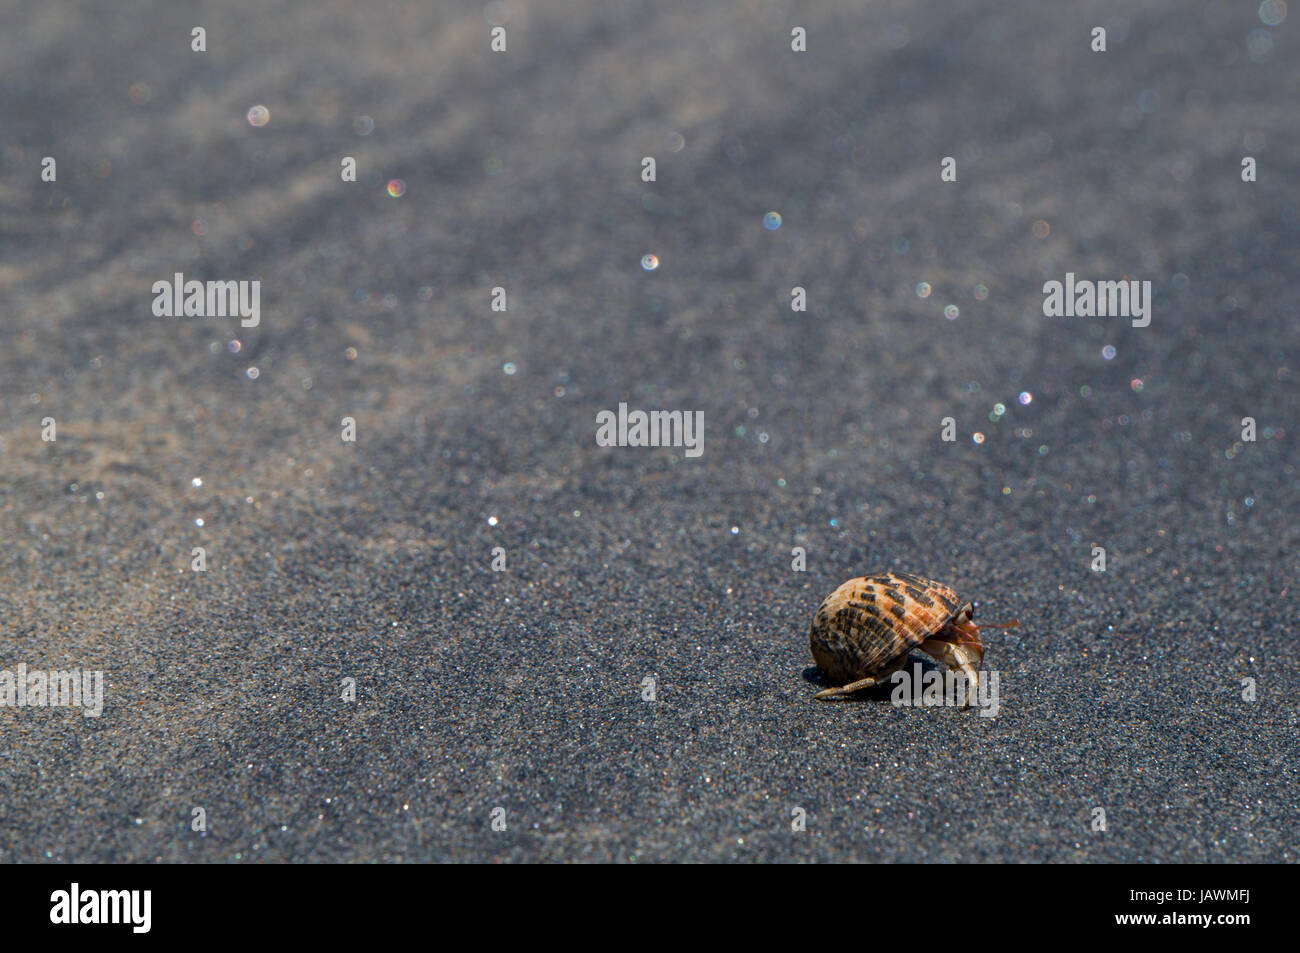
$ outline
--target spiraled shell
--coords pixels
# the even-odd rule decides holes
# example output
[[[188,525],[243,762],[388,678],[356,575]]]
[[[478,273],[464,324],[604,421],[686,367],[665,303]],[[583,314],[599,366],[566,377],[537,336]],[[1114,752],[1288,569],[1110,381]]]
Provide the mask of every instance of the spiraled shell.
[[[887,672],[922,642],[943,630],[967,605],[951,587],[908,573],[886,572],[852,579],[842,584],[824,600],[815,614],[810,633],[810,644],[815,663],[834,684],[843,684]]]

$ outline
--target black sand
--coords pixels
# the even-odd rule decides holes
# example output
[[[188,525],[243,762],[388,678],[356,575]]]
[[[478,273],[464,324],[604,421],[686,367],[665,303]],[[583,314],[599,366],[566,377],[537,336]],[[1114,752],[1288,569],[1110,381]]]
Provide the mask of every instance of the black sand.
[[[1297,795],[1296,470],[1300,208],[1295,17],[1268,30],[1249,3],[690,4],[512,3],[506,54],[492,54],[481,4],[242,3],[6,5],[0,21],[4,84],[0,387],[0,667],[103,669],[108,686],[102,718],[56,709],[0,707],[0,861],[664,860],[1295,861],[1300,853]],[[894,707],[879,693],[840,704],[814,703],[806,628],[819,601],[845,578],[891,567],[952,583],[989,619],[1020,618],[1021,629],[986,633],[1001,713]],[[1042,284],[1065,276],[1151,279],[1157,299],[1149,328],[1118,318],[1044,318]],[[153,316],[151,285],[180,271],[190,279],[261,280],[261,323]],[[705,453],[595,446],[595,414],[629,406],[704,411]],[[1092,26],[1109,26],[1109,52],[1089,51]],[[341,156],[358,158],[360,181],[340,182]],[[790,52],[791,27],[808,28],[809,53]],[[939,182],[941,157],[957,158],[958,182]],[[39,181],[44,155],[58,159],[57,183]],[[194,25],[207,28],[208,53],[189,50]],[[189,571],[193,546],[207,549],[209,571]],[[658,182],[639,181],[645,155],[657,157]],[[1258,159],[1258,182],[1240,181],[1244,155]],[[794,285],[808,289],[808,312],[790,311]],[[339,439],[343,416],[357,419],[357,443]],[[492,287],[507,288],[509,310],[490,310]],[[244,118],[255,103],[271,110],[261,129]],[[794,546],[807,549],[807,573],[790,571]],[[340,700],[342,678],[357,679],[356,703]]]

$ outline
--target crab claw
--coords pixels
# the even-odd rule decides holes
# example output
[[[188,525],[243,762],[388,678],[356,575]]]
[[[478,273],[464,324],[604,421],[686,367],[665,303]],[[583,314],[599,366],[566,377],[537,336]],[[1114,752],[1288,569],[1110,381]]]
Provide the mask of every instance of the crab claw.
[[[979,685],[979,669],[982,664],[984,649],[979,633],[979,627],[968,621],[951,624],[939,635],[925,641],[919,646],[920,650],[942,661],[951,669],[959,670],[966,676],[967,684],[964,707],[970,707],[977,696]]]

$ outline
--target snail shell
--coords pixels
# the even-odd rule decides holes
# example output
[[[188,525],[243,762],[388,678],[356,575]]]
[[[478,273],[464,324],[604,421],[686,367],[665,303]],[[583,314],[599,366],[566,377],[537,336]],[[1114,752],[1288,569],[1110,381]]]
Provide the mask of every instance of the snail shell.
[[[977,627],[971,621],[974,605],[960,598],[951,587],[910,573],[888,572],[852,579],[839,586],[818,608],[810,630],[810,645],[815,663],[837,687],[817,694],[817,698],[835,697],[877,684],[903,665],[912,649],[923,651],[964,672],[972,690],[978,686],[978,670],[982,662],[984,648]]]

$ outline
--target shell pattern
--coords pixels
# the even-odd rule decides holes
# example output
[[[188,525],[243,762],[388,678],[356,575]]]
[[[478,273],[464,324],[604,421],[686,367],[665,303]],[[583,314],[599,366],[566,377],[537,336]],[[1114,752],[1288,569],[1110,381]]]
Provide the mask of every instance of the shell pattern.
[[[843,684],[886,672],[928,638],[941,631],[969,605],[949,586],[908,573],[886,572],[852,579],[842,584],[824,600],[815,614],[810,633],[810,644],[816,665],[836,684]]]

